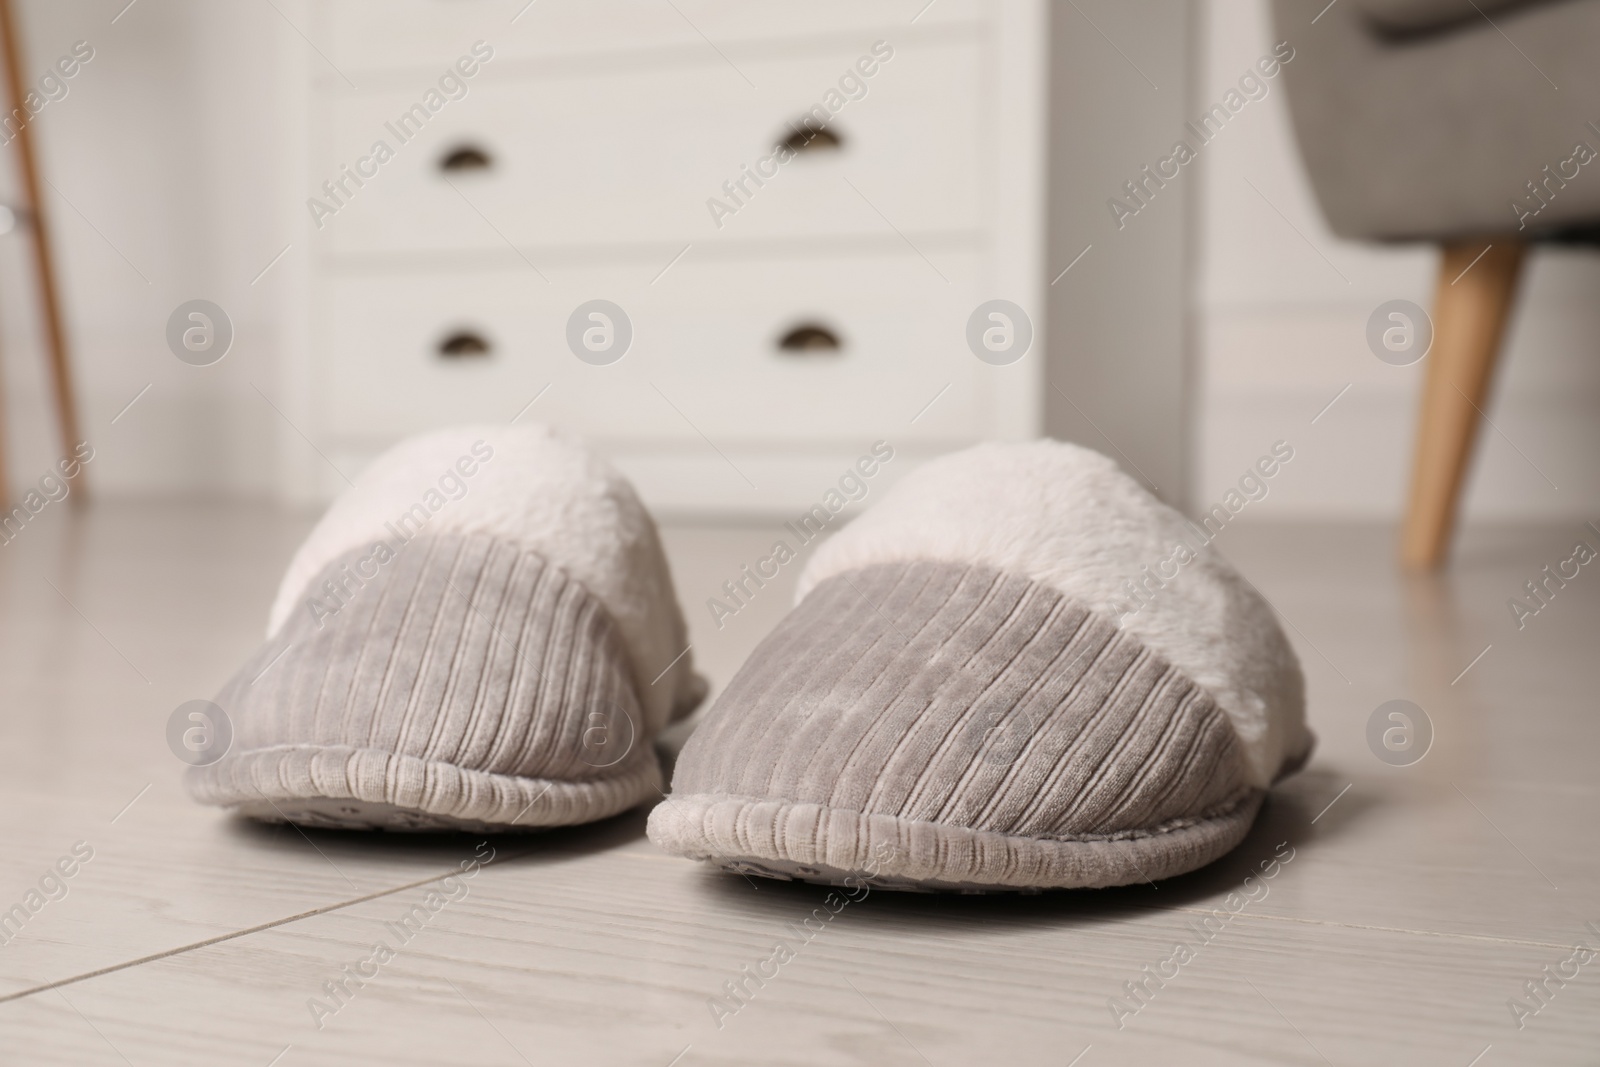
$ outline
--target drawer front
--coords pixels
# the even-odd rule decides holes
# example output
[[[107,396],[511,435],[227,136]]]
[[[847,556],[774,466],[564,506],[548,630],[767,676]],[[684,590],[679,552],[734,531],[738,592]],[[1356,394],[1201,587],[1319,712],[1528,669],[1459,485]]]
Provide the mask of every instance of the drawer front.
[[[552,77],[479,81],[416,127],[396,125],[422,91],[342,94],[326,101],[307,194],[320,199],[314,242],[335,255],[504,249],[508,241],[526,249],[563,249],[784,239],[971,230],[979,226],[989,131],[984,121],[983,41],[900,46],[841,108],[826,127],[839,144],[817,137],[785,163],[761,161],[872,47],[863,45],[744,64],[755,90],[717,59],[675,67],[592,71]],[[340,178],[344,165],[368,174],[359,187],[347,177],[336,199],[315,185]],[[377,162],[375,141],[391,147],[393,158]]]
[[[842,33],[875,33],[892,38],[920,29],[971,22],[987,16],[987,0],[883,0],[810,0],[781,4],[746,0],[595,0],[516,0],[336,0],[316,5],[314,37],[336,69],[360,85],[363,72],[447,66],[479,39],[495,48],[495,63],[513,63],[564,56],[654,48],[714,52],[707,39],[725,47],[740,42],[780,41]]]
[[[547,284],[527,270],[407,275],[334,274],[326,278],[317,293],[317,423],[337,444],[383,443],[405,434],[452,423],[509,421],[535,396],[541,397],[524,418],[555,423],[586,436],[622,443],[655,442],[731,448],[825,443],[880,437],[909,443],[966,441],[1002,430],[994,425],[994,388],[1000,375],[1027,372],[980,363],[965,346],[965,320],[980,299],[986,299],[976,253],[926,248],[931,265],[915,253],[773,262],[681,261],[652,286],[647,272],[624,279],[609,269],[574,270]],[[633,329],[631,345],[617,362],[599,366],[577,359],[567,341],[568,320],[580,304],[600,297],[623,307]]]

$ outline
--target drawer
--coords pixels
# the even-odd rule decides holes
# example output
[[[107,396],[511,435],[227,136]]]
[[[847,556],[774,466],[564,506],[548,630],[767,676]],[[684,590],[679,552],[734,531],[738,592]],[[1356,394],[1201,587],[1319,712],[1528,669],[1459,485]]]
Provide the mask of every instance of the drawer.
[[[995,425],[995,385],[1001,376],[1029,371],[980,363],[965,346],[966,318],[986,292],[976,252],[924,249],[947,283],[916,253],[789,261],[680,261],[654,285],[649,270],[622,275],[607,267],[564,272],[547,285],[527,270],[401,275],[336,273],[325,278],[316,298],[316,421],[337,444],[383,442],[424,429],[458,422],[509,420],[548,385],[528,417],[611,442],[692,444],[695,448],[804,445],[885,437],[895,442],[960,442],[1003,431]],[[632,324],[632,344],[619,361],[600,367],[579,360],[567,346],[567,321],[578,305],[599,297],[621,305]],[[918,414],[943,388],[946,392],[918,419]],[[459,354],[440,353],[447,338]],[[839,347],[821,347],[830,333]]]
[[[864,82],[865,97],[845,103],[827,127],[840,143],[828,147],[820,137],[784,164],[768,163],[763,185],[745,176],[868,49],[871,43],[743,64],[754,90],[717,59],[670,68],[624,69],[472,83],[465,98],[446,104],[403,144],[389,128],[422,95],[419,91],[341,94],[324,101],[307,192],[335,206],[316,186],[366,157],[379,139],[395,150],[392,159],[359,164],[370,175],[360,187],[346,179],[344,203],[312,232],[313,246],[334,255],[498,249],[508,241],[526,249],[742,241],[863,235],[970,230],[980,226],[984,161],[994,157],[985,121],[984,42],[903,45]]]
[[[920,29],[974,21],[987,15],[987,0],[874,0],[810,0],[780,4],[747,0],[653,0],[539,0],[526,8],[527,0],[336,0],[316,5],[314,37],[337,70],[361,85],[361,73],[404,68],[444,68],[479,39],[493,46],[497,65],[563,56],[658,47],[712,52],[707,38],[723,47],[737,42],[786,41],[829,34],[877,32],[892,39],[912,32],[912,17]]]

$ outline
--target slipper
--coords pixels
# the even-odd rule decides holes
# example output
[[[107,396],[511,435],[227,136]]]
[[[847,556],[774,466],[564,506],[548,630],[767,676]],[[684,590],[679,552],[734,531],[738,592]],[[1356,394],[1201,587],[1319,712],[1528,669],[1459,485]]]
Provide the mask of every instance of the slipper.
[[[666,851],[752,875],[903,889],[980,891],[1109,886],[1146,882],[1193,870],[1221,856],[1243,840],[1271,782],[1303,765],[1311,750],[1300,665],[1266,602],[1177,512],[1159,503],[1103,456],[1071,444],[986,444],[933,461],[906,476],[882,501],[819,548],[801,575],[796,606],[745,663],[683,748],[675,768],[672,795],[649,816],[648,836]]]
[[[574,824],[605,818],[659,795],[662,773],[651,740],[666,724],[691,712],[706,691],[687,654],[686,628],[654,524],[627,480],[582,446],[545,427],[461,427],[406,440],[375,460],[333,504],[292,559],[271,612],[266,642],[215,698],[232,729],[232,745],[220,759],[185,772],[193,798],[265,820],[347,828],[484,831]]]

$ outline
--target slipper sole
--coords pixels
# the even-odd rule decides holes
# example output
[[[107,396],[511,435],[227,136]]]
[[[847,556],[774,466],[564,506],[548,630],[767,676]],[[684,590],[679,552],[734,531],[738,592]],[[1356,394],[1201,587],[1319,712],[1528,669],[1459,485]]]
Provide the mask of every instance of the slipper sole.
[[[670,851],[739,873],[833,885],[867,884],[878,888],[922,892],[1036,892],[1043,888],[1099,888],[1152,882],[1203,867],[1233,849],[1248,833],[1265,793],[1251,789],[1225,810],[1205,818],[1183,820],[1136,835],[1080,840],[1045,839],[961,828],[808,804],[786,804],[749,798],[678,796],[653,810],[649,823],[650,838]]]

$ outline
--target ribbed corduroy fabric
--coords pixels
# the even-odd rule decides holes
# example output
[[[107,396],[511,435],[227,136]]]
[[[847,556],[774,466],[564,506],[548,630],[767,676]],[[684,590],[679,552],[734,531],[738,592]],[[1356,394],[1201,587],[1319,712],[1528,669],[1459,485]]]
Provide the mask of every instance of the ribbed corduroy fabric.
[[[330,562],[305,590],[306,602],[215,699],[232,720],[235,742],[222,761],[188,771],[188,786],[196,799],[269,819],[400,828],[543,826],[589,821],[623,811],[657,791],[661,773],[649,739],[640,735],[641,714],[621,636],[602,603],[569,575],[543,557],[487,535],[417,536],[380,566],[361,548]],[[343,811],[322,801],[353,800]]]
[[[679,757],[670,800],[651,813],[650,837],[671,852],[781,873],[871,872],[879,883],[963,887],[1094,886],[1143,881],[1195,868],[1233,847],[1248,829],[1263,795],[1248,785],[1243,751],[1229,719],[1200,687],[1130,634],[1047,586],[985,567],[922,561],[877,565],[835,575],[814,589],[761,645],[715,704]]]

